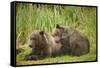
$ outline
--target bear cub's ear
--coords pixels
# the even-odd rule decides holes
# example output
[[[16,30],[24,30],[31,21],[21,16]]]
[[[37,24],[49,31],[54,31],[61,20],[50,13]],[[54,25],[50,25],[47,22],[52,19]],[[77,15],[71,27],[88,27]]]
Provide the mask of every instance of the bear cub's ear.
[[[59,29],[64,29],[64,27],[63,27],[58,24],[56,24],[56,28]]]
[[[44,35],[45,32],[43,31],[38,32],[41,34],[39,35]]]
[[[60,28],[60,25],[58,24],[56,24],[56,28]]]

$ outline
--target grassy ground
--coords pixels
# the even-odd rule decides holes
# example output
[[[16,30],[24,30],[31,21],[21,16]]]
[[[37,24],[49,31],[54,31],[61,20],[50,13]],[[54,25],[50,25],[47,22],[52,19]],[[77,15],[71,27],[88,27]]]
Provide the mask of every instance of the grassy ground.
[[[39,64],[52,63],[69,62],[86,61],[92,61],[96,60],[96,8],[94,7],[86,7],[66,6],[60,5],[62,6],[55,5],[57,6],[49,5],[43,5],[37,4],[39,5],[35,4],[33,5],[31,4],[27,4],[17,3],[16,10],[16,45],[18,49],[21,46],[26,46],[22,48],[25,49],[19,54],[18,54],[16,59],[17,61],[17,65],[21,65],[34,64]],[[37,30],[43,30],[47,32],[51,32],[55,26],[55,24],[60,24],[67,27],[73,27],[77,26],[77,30],[78,30],[84,34],[89,38],[90,44],[91,45],[90,48],[90,53],[87,54],[79,57],[72,56],[66,55],[54,57],[48,57],[42,60],[34,61],[25,61],[24,58],[27,54],[28,55],[31,51],[31,50],[28,46],[29,36],[32,31]]]
[[[17,65],[21,65],[34,64],[45,64],[54,63],[58,63],[71,62],[75,62],[88,61],[95,61],[96,59],[96,49],[95,44],[91,46],[90,53],[88,53],[88,54],[77,57],[78,56],[64,55],[53,57],[48,57],[42,60],[35,60],[29,61],[25,61],[24,58],[30,51],[30,49],[28,48],[23,48],[26,50],[18,55],[17,56]]]

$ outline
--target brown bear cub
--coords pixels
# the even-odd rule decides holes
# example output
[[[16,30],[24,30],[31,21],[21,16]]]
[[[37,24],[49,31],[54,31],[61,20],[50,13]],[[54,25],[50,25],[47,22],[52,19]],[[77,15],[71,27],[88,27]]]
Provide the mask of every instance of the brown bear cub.
[[[90,44],[88,38],[82,34],[78,31],[72,28],[68,28],[62,27],[57,24],[55,29],[53,30],[52,34],[49,34],[43,31],[36,31],[32,32],[32,34],[30,36],[30,40],[29,47],[33,49],[32,50],[31,54],[30,54],[24,58],[26,59],[24,60],[35,60],[42,59],[48,56],[54,56],[64,54],[69,54],[74,56],[78,56],[83,55],[89,53],[90,49]]]
[[[89,53],[90,49],[90,44],[88,38],[86,36],[82,34],[78,31],[73,28],[68,28],[62,27],[57,24],[55,29],[53,30],[52,34],[55,40],[56,40],[58,37],[60,41],[63,49],[62,48],[63,51],[68,53],[69,54],[74,56],[78,56]]]
[[[31,47],[32,48],[32,51],[31,54],[25,57],[26,60],[37,60],[37,59],[41,59],[47,56],[54,56],[57,55],[61,53],[61,48],[62,46],[61,43],[59,42],[59,39],[56,39],[56,42],[54,40],[54,38],[50,35],[49,34],[43,31],[34,31],[34,32],[32,32],[31,36],[30,36],[30,43],[29,43],[29,47]],[[57,42],[57,43],[56,43]]]

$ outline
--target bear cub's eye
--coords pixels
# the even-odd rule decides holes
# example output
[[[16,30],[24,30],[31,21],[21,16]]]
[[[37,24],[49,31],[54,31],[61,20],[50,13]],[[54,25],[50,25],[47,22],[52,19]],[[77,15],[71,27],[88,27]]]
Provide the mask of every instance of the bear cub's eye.
[[[59,35],[56,33],[51,35],[54,37]]]
[[[36,38],[30,38],[30,40],[36,40]]]

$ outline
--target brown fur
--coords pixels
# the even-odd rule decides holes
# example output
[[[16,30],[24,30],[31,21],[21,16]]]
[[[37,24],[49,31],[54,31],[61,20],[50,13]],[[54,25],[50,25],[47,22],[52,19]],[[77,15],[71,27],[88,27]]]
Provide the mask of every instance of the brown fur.
[[[36,31],[32,32],[32,33],[30,37],[30,44],[29,45],[32,49],[32,51],[30,55],[26,57],[26,60],[32,60],[33,59],[34,60],[38,58],[39,59],[40,59],[47,56],[53,56],[59,54],[60,52],[61,47],[62,47],[60,43],[59,42],[57,43],[55,42],[53,37],[47,33],[43,31]]]
[[[55,28],[52,34],[55,39],[58,37],[59,38],[61,43],[63,46],[62,45],[63,49],[62,50],[72,55],[80,56],[81,55],[88,53],[90,49],[90,44],[88,38],[84,35],[82,34],[78,31],[72,28],[68,28],[62,27],[58,25],[56,25],[56,30]]]

